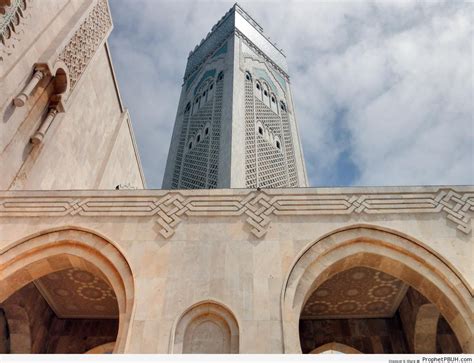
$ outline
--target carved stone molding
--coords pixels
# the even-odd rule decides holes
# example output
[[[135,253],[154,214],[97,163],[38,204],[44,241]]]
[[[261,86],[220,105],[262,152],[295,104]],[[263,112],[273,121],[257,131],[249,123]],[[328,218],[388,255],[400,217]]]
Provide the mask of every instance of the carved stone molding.
[[[288,74],[271,59],[257,46],[247,37],[240,31],[238,29],[234,29],[234,34],[245,42],[254,52],[260,56],[267,62],[275,69],[279,72],[285,77],[286,81],[289,81],[290,78]]]
[[[75,193],[55,195],[55,192],[45,192],[40,196],[33,196],[27,192],[22,192],[11,195],[7,193],[0,197],[0,217],[54,217],[71,215],[88,216],[121,216],[154,217],[161,227],[160,234],[165,238],[171,237],[185,217],[218,217],[239,218],[244,217],[251,233],[259,238],[264,237],[274,216],[303,216],[369,214],[426,214],[441,213],[461,231],[467,234],[471,232],[471,217],[470,212],[474,212],[474,188],[467,191],[458,191],[453,188],[440,188],[435,191],[377,192],[344,193],[344,188],[339,192],[328,192],[318,189],[273,190],[240,192],[232,193],[215,191],[208,193],[185,191],[150,191],[150,194],[128,191],[123,194],[104,192],[94,192],[92,196],[86,196],[82,193]]]
[[[72,91],[95,53],[98,47],[107,35],[112,26],[111,17],[106,0],[99,0],[84,21],[79,27],[70,40],[58,56],[59,60],[64,62],[68,68],[70,81],[70,90]]]
[[[30,16],[30,6],[31,8],[30,0],[4,0],[0,2],[0,58],[0,62],[4,61],[5,57],[11,55],[17,44],[20,41],[21,35],[24,31],[25,22]]]

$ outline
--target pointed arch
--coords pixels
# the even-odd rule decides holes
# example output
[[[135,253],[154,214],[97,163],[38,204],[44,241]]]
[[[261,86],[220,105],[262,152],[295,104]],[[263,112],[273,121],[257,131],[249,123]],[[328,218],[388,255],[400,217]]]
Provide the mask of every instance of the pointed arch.
[[[327,343],[316,348],[309,353],[310,354],[323,354],[327,353],[332,354],[336,353],[351,354],[360,354],[362,353],[358,350],[345,344],[334,342],[330,342],[332,343]]]
[[[358,266],[373,268],[398,278],[416,289],[432,302],[449,323],[465,353],[474,351],[472,327],[472,293],[456,270],[421,242],[395,231],[368,225],[355,225],[332,232],[309,244],[295,261],[284,283],[281,298],[284,347],[285,353],[301,353],[298,329],[299,318],[302,308],[312,292],[325,281],[340,272]]]
[[[212,300],[204,300],[193,305],[184,311],[175,322],[172,329],[170,345],[170,353],[214,353],[235,354],[239,353],[239,325],[235,316],[229,308],[222,303]],[[214,340],[209,340],[202,342],[200,335],[201,331],[206,333]],[[196,342],[201,345],[196,347]]]
[[[64,227],[64,228],[48,230],[25,238],[17,242],[0,252],[0,303],[4,301],[15,292],[31,282],[50,273],[74,267],[90,272],[102,278],[110,284],[116,295],[119,312],[119,328],[114,353],[123,353],[126,349],[129,333],[129,327],[133,313],[134,303],[134,280],[132,271],[126,258],[118,246],[104,237],[94,232],[76,227]]]

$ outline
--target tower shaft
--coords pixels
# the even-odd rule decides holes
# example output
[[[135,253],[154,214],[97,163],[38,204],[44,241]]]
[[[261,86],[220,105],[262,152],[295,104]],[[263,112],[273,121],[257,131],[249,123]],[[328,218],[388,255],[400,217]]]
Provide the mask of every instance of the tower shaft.
[[[307,185],[307,177],[296,122],[285,55],[264,35],[261,27],[242,9],[236,4],[231,8],[206,37],[189,55],[162,187],[168,189],[249,188],[302,187]]]

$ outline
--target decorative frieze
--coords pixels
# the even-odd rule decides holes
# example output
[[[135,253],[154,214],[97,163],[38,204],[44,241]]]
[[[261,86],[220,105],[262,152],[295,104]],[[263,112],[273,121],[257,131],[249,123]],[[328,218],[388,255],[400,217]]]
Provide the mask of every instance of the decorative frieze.
[[[0,62],[3,62],[5,58],[11,54],[15,48],[17,43],[20,41],[21,35],[24,31],[25,21],[30,17],[30,0],[4,0],[0,2]]]
[[[87,17],[74,34],[71,39],[61,52],[58,59],[64,62],[67,66],[69,71],[70,85],[70,89],[73,89],[83,73],[85,69],[95,53],[98,47],[103,41],[112,26],[111,18],[106,0],[99,0]]]
[[[474,189],[466,191],[458,191],[454,188],[441,188],[434,191],[423,191],[421,187],[419,191],[399,192],[375,192],[345,193],[343,188],[338,192],[315,189],[274,190],[237,192],[232,194],[216,190],[211,193],[184,191],[151,191],[147,196],[140,192],[123,194],[106,192],[95,192],[93,196],[72,192],[64,197],[64,193],[46,192],[38,196],[31,196],[28,192],[11,194],[7,192],[0,196],[0,217],[55,217],[73,215],[88,217],[117,216],[153,217],[162,228],[159,233],[165,238],[172,236],[176,228],[186,216],[207,218],[212,217],[245,218],[251,233],[260,239],[265,235],[272,221],[279,216],[306,216],[366,214],[380,214],[384,215],[405,214],[415,215],[441,213],[461,231],[467,234],[471,232],[471,217],[470,212],[474,212]]]

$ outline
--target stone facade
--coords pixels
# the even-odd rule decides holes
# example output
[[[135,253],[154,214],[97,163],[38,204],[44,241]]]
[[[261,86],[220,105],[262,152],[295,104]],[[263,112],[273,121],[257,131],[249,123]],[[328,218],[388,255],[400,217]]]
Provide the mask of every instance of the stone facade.
[[[168,189],[302,187],[307,186],[307,177],[296,122],[285,55],[265,36],[261,27],[236,3],[223,17],[189,55],[162,187]]]
[[[71,1],[62,0],[40,1],[22,0],[11,2],[10,6],[1,5],[6,16],[2,18],[2,39],[5,46],[0,46],[0,132],[0,189],[113,189],[120,184],[130,184],[137,188],[144,188],[144,180],[130,122],[130,116],[122,104],[115,79],[107,43],[107,38],[113,28],[107,2],[103,0]]]
[[[284,55],[266,40],[257,24],[236,5],[189,57],[183,88],[212,95],[196,113],[190,106],[188,119],[178,117],[187,109],[183,92],[176,125],[186,121],[196,138],[183,163],[190,171],[195,163],[202,175],[189,174],[189,186],[250,186],[245,189],[145,190],[128,114],[121,104],[106,41],[112,25],[106,0],[42,1],[14,0],[0,3],[2,13],[0,61],[0,103],[3,120],[0,124],[0,273],[0,353],[436,353],[474,353],[473,322],[473,239],[474,186],[354,188],[264,188],[282,185],[306,185],[306,175],[299,145]],[[268,163],[258,159],[258,144],[270,154],[278,152],[277,140],[285,159],[270,159],[283,180],[276,180]],[[274,110],[270,99],[264,99],[264,89],[286,97],[286,110]],[[291,149],[296,162],[292,172],[287,164]],[[269,185],[260,184],[258,175],[266,175]],[[214,128],[218,119],[231,121]],[[198,152],[207,155],[202,165]]]
[[[472,213],[474,209],[474,187],[436,187],[303,189],[253,190],[152,191],[144,190],[53,192],[1,192],[0,200],[0,301],[4,301],[26,284],[45,275],[73,267],[86,271],[108,281],[117,298],[119,326],[115,352],[142,353],[213,352],[217,342],[226,342],[227,352],[252,353],[298,353],[314,347],[307,342],[312,330],[300,332],[301,327],[317,326],[318,322],[299,324],[313,318],[306,313],[300,320],[311,295],[339,273],[360,267],[381,271],[383,280],[398,280],[416,290],[424,298],[418,303],[411,297],[401,305],[392,323],[388,320],[395,315],[379,316],[380,324],[369,325],[349,319],[348,326],[358,326],[357,333],[342,334],[338,344],[355,342],[353,348],[368,353],[375,351],[412,351],[410,339],[430,333],[423,331],[423,324],[404,324],[404,319],[426,302],[433,304],[445,321],[434,334],[445,351],[458,346],[465,352],[473,352],[472,298],[473,270],[471,258],[474,241],[472,235]],[[375,330],[386,325],[398,327],[398,336],[386,337]],[[383,300],[392,293],[386,288],[373,292]],[[345,200],[360,200],[357,208]],[[371,292],[370,279],[364,279],[368,285],[364,291]],[[328,343],[327,336],[313,340]],[[328,331],[329,337],[338,338],[337,333]],[[400,333],[409,331],[400,342]],[[363,339],[365,329],[371,333]]]

